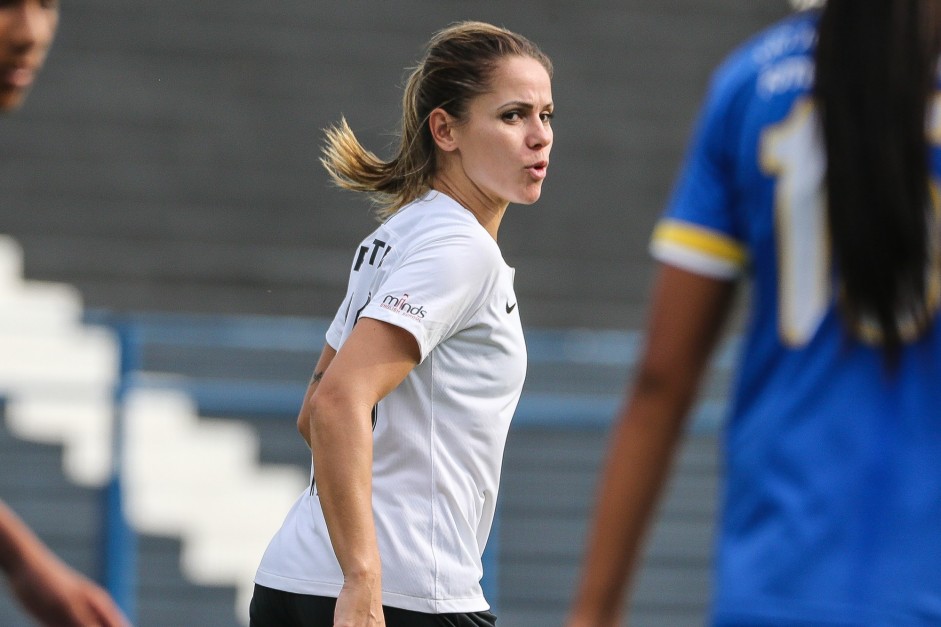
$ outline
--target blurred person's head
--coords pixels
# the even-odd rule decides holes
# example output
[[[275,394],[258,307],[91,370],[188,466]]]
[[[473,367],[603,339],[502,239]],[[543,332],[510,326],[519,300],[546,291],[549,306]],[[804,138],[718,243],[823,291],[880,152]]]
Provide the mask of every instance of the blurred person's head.
[[[0,0],[0,114],[14,110],[22,103],[42,66],[55,36],[59,17],[59,0]]]

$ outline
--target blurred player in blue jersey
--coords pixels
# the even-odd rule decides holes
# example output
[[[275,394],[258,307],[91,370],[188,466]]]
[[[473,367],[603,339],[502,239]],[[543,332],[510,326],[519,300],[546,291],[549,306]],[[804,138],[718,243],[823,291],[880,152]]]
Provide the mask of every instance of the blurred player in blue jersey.
[[[5,575],[11,589],[24,609],[41,624],[56,627],[115,627],[126,624],[124,617],[104,590],[60,561],[4,503],[0,500],[0,571]],[[43,64],[56,32],[59,16],[59,2],[52,0],[0,0],[0,114],[12,112],[21,105]]]
[[[936,183],[941,170],[938,58],[941,47],[941,3],[937,0],[830,0],[822,10],[797,14],[762,33],[731,55],[716,73],[674,195],[654,234],[651,251],[662,264],[654,292],[647,344],[632,391],[614,431],[581,581],[568,626],[617,625],[625,591],[638,564],[643,541],[707,361],[728,316],[735,286],[744,275],[751,279],[750,310],[724,442],[725,481],[717,536],[712,625],[941,625],[941,325],[937,312],[941,298],[941,211]]]

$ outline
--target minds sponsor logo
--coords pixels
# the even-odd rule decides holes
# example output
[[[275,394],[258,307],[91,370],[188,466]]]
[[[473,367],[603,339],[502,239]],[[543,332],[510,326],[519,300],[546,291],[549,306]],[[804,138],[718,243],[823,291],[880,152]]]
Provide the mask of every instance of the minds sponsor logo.
[[[406,293],[399,297],[388,295],[385,297],[379,307],[398,313],[405,315],[416,320],[420,320],[424,319],[427,313],[421,305],[416,305],[408,302],[409,295]]]

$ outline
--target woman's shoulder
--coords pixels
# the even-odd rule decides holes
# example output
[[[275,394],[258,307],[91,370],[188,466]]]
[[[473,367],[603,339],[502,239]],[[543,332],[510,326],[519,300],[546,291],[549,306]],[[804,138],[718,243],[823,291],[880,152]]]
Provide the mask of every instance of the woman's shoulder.
[[[446,245],[485,256],[501,258],[498,245],[477,220],[472,213],[446,195],[438,192],[432,191],[420,199],[408,204],[397,214],[388,220],[386,225],[409,247],[420,247]]]

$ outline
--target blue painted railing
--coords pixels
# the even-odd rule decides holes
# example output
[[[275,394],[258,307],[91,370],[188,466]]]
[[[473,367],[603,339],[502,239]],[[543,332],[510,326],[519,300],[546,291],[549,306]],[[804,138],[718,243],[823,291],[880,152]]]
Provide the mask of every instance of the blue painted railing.
[[[140,345],[134,324],[120,322],[113,325],[119,341],[120,351],[120,376],[115,390],[112,444],[112,466],[109,480],[103,492],[104,506],[102,542],[104,558],[102,566],[102,582],[133,625],[137,622],[137,545],[136,536],[125,515],[123,470],[125,458],[123,445],[125,429],[124,411],[126,398],[131,388],[133,375],[139,368]]]

